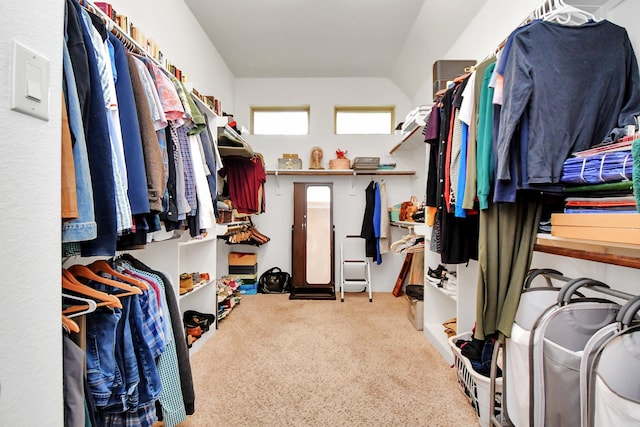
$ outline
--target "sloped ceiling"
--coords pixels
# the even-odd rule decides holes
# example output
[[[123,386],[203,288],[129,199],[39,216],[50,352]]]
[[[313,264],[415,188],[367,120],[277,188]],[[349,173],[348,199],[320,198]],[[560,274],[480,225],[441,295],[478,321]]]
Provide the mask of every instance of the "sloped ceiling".
[[[389,77],[407,96],[412,97],[425,80],[434,62],[442,58],[459,34],[488,0],[202,0],[184,0],[235,76],[261,78],[322,77]],[[568,3],[588,6],[601,4],[607,0],[575,0]]]

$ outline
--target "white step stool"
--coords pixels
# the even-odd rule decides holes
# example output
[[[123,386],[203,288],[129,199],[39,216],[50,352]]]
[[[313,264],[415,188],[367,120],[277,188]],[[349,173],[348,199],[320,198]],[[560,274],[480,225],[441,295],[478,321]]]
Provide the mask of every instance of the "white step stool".
[[[363,286],[362,291],[368,290],[369,296],[369,301],[372,302],[372,297],[370,267],[369,261],[366,257],[366,241],[358,235],[345,235],[341,242],[341,263],[340,267],[341,279],[340,287],[341,301],[344,302],[344,298],[345,286],[354,285],[358,285]]]

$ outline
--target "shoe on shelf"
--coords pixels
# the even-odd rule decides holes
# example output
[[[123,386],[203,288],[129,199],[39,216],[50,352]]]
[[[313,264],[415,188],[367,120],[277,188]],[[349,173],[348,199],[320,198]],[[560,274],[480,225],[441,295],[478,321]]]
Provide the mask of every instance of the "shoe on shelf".
[[[448,280],[443,280],[443,289],[450,291],[457,292],[458,287],[457,286],[457,280],[453,279],[449,276]]]
[[[193,278],[191,274],[184,273],[180,275],[180,290],[182,295],[184,289],[185,293],[188,292],[192,291],[194,287],[193,282]]]
[[[447,279],[447,269],[441,263],[436,269],[428,268],[428,272],[426,276],[427,280],[428,280],[432,283],[436,284],[440,284],[442,281]]]
[[[188,324],[185,325],[186,329],[186,332],[187,338],[190,337],[196,339],[200,338],[203,332],[200,326],[196,325]]]
[[[193,310],[186,310],[183,315],[185,325],[198,326],[202,329],[203,332],[207,332],[211,326],[215,323],[215,315],[208,313],[203,313]]]
[[[193,344],[197,339],[198,338],[194,338],[192,335],[187,334],[186,336],[187,346],[189,348],[191,348]]]
[[[446,328],[445,327],[444,332],[447,336],[447,338],[450,338],[456,335],[457,335],[457,333],[455,329],[451,328]]]
[[[455,271],[450,271],[446,273],[447,281],[451,284],[455,286],[457,285],[457,272]]]
[[[452,317],[441,324],[446,328],[449,328],[455,330],[457,329],[457,317]]]
[[[202,328],[198,325],[193,324],[185,322],[184,325],[185,337],[188,348],[191,348],[193,343],[199,339],[202,336],[203,332]]]
[[[192,282],[194,287],[199,285],[202,279],[201,278],[201,274],[198,272],[193,272],[192,274],[191,272]]]

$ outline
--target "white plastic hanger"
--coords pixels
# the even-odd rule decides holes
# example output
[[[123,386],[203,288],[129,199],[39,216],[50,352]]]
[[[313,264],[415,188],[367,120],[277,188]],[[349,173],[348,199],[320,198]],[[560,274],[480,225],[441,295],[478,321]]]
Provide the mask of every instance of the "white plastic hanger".
[[[86,305],[88,307],[80,311],[66,314],[66,317],[70,318],[90,313],[96,310],[97,306],[96,302],[91,299],[73,295],[64,293],[62,293],[62,297],[67,299],[71,299],[82,303],[82,306]]]
[[[555,22],[564,25],[568,25],[577,26],[582,25],[590,21],[596,21],[595,16],[581,9],[568,5],[562,0],[551,0],[543,5],[544,6],[549,3],[551,7],[549,11],[544,11],[544,7],[541,8],[543,12],[540,17],[542,19],[549,22]]]

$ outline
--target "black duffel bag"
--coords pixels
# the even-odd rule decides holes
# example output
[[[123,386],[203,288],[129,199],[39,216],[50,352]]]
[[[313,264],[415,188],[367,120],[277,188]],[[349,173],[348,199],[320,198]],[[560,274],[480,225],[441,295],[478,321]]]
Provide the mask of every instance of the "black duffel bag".
[[[280,267],[273,267],[262,274],[259,279],[258,291],[265,294],[276,293],[286,293],[290,292],[290,283],[291,277],[289,273],[281,271]]]

